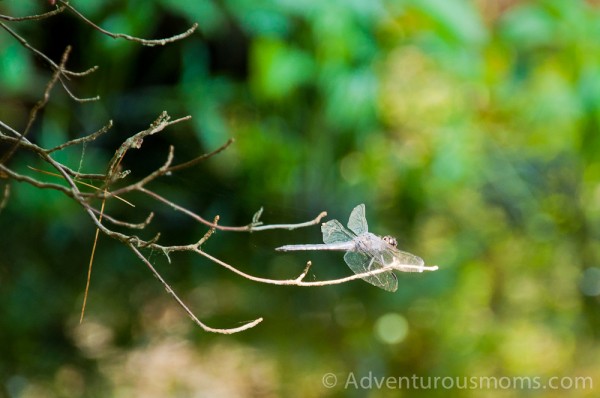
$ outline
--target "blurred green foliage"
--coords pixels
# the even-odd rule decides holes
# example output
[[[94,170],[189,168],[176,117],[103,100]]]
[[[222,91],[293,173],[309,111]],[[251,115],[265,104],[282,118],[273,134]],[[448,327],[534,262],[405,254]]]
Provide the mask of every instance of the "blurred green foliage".
[[[393,295],[361,282],[315,289],[276,287],[249,282],[195,256],[176,256],[172,265],[155,252],[151,259],[202,320],[216,327],[234,326],[241,320],[266,317],[259,327],[237,336],[209,336],[192,325],[140,263],[121,246],[101,238],[85,323],[77,323],[94,229],[83,213],[62,195],[13,183],[12,199],[0,215],[0,380],[7,396],[188,396],[196,393],[211,396],[448,396],[444,389],[413,390],[324,388],[320,379],[331,371],[343,382],[348,374],[388,376],[584,376],[593,378],[594,390],[452,390],[451,396],[597,396],[599,380],[600,210],[600,11],[596,2],[579,0],[497,1],[439,0],[299,0],[113,1],[72,2],[82,13],[106,29],[152,39],[177,34],[198,21],[199,33],[184,41],[155,49],[104,36],[68,13],[39,22],[10,23],[31,44],[57,60],[67,43],[75,46],[69,66],[78,71],[99,64],[96,74],[69,83],[78,96],[102,95],[99,103],[76,105],[58,89],[30,137],[49,146],[92,132],[114,118],[115,129],[96,143],[56,155],[76,169],[83,155],[83,170],[101,173],[116,146],[130,135],[145,128],[164,109],[174,116],[193,115],[192,121],[147,140],[141,150],[124,159],[137,177],[161,165],[170,143],[181,161],[215,148],[234,136],[235,145],[199,167],[159,181],[152,188],[208,218],[220,214],[223,225],[245,225],[261,205],[265,223],[306,221],[323,210],[344,222],[353,206],[365,202],[372,232],[397,235],[401,247],[441,267],[435,274],[400,275],[400,290]],[[205,250],[252,274],[277,278],[296,277],[310,258],[317,280],[349,274],[340,254],[282,254],[271,251],[280,244],[320,241],[319,227],[290,232],[239,234],[218,232],[206,245]],[[3,30],[0,35],[0,119],[21,130],[32,105],[40,96],[51,71]],[[190,243],[206,231],[185,218],[138,196],[135,211],[117,202],[107,210],[122,218],[143,219],[150,208],[158,213],[147,236],[160,230],[166,243]],[[0,3],[0,14],[19,16],[47,10],[45,2],[6,0]],[[19,170],[41,166],[38,159],[21,153],[9,165]]]

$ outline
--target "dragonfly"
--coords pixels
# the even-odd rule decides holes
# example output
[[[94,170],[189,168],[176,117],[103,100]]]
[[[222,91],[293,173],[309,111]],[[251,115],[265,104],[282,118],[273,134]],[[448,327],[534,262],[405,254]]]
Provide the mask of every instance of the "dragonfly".
[[[336,219],[321,224],[321,229],[323,236],[323,244],[311,244],[285,245],[275,249],[279,251],[317,251],[321,250],[332,251],[345,251],[344,259],[349,268],[356,274],[366,274],[361,278],[370,284],[394,293],[398,287],[398,280],[393,270],[405,272],[414,272],[433,271],[437,270],[438,266],[425,266],[422,258],[398,249],[396,239],[390,235],[381,237],[372,233],[368,232],[368,225],[365,215],[365,204],[360,204],[353,209],[349,218],[347,229]],[[371,274],[367,274],[385,268],[390,270]]]

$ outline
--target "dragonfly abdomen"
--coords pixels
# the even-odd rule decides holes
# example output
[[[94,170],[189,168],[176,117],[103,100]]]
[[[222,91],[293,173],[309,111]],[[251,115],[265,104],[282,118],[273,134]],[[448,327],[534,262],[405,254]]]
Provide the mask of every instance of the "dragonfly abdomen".
[[[325,250],[330,251],[352,251],[356,250],[356,246],[354,242],[338,242],[340,243],[322,244],[314,244],[292,245],[287,245],[276,248],[275,250],[280,251],[321,251]]]

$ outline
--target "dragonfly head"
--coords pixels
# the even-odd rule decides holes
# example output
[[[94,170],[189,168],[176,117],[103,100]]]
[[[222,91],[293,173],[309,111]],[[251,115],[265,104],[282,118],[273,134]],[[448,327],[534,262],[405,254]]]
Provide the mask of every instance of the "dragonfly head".
[[[382,238],[387,244],[395,248],[396,246],[397,248],[397,241],[394,237],[387,235]]]

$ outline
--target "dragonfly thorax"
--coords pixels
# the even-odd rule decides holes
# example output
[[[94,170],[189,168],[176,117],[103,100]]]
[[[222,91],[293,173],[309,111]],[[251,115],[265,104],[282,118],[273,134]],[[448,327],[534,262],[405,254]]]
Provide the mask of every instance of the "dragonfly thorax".
[[[395,248],[397,247],[397,242],[396,238],[395,238],[391,236],[387,235],[382,238],[387,244]]]

